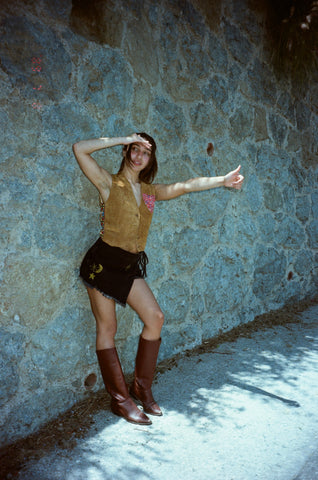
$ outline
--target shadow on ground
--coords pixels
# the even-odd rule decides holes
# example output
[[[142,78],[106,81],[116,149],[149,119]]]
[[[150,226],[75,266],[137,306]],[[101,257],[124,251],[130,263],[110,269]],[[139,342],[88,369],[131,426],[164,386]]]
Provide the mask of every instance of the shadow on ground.
[[[240,396],[241,391],[253,397],[258,396],[262,402],[275,401],[292,409],[300,408],[294,387],[301,372],[309,361],[313,349],[318,350],[317,339],[306,334],[306,322],[302,321],[302,334],[295,339],[295,331],[288,325],[301,322],[298,314],[318,302],[315,298],[257,317],[254,322],[239,327],[200,346],[161,363],[158,367],[154,390],[160,404],[167,413],[176,412],[184,417],[189,425],[195,425],[197,432],[204,431],[207,419],[212,422],[216,429],[222,427],[223,423],[231,421],[231,416],[238,411],[244,413],[245,407]],[[77,475],[73,471],[74,478],[81,479],[81,470],[96,469],[96,478],[113,479],[113,474],[109,474],[100,463],[94,452],[98,442],[97,437],[102,435],[107,448],[107,455],[111,457],[114,446],[120,442],[121,431],[117,427],[118,422],[124,422],[110,413],[108,396],[102,391],[91,395],[89,399],[79,403],[34,434],[0,450],[1,479],[32,478],[28,476],[18,476],[27,463],[36,462],[58,450],[63,450],[66,457],[72,455],[72,449],[80,449],[80,462]],[[169,445],[165,445],[165,431],[157,428],[149,427],[131,426],[134,432],[135,444],[139,442],[143,452],[138,459],[138,449],[128,447],[126,452],[127,460],[121,470],[116,472],[116,480],[131,478],[152,479],[151,473],[142,467],[145,450],[150,461],[158,461],[153,443],[161,444],[161,461],[169,463]],[[215,360],[210,370],[206,370],[205,356],[212,353]],[[289,388],[290,396],[280,395],[279,386],[282,381]],[[268,341],[263,342],[269,329],[275,330]],[[274,392],[269,387],[274,382],[277,388]],[[129,462],[130,455],[134,457],[135,465]],[[50,476],[45,478],[60,478],[57,470],[56,477]],[[86,439],[85,443],[81,444],[80,439]],[[238,392],[233,396],[233,388]],[[167,453],[166,460],[163,451]],[[140,466],[136,466],[140,460]]]

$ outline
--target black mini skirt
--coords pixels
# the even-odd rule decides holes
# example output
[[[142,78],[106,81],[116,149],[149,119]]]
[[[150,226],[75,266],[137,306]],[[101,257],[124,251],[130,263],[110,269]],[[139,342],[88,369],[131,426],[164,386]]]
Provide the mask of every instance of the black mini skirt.
[[[80,276],[87,287],[95,288],[99,291],[106,297],[114,300],[122,306],[126,306],[126,302],[134,280],[138,278],[146,278],[146,266],[149,261],[145,252],[133,253],[124,250],[120,248],[109,245],[100,238],[99,238],[87,252],[80,267]]]

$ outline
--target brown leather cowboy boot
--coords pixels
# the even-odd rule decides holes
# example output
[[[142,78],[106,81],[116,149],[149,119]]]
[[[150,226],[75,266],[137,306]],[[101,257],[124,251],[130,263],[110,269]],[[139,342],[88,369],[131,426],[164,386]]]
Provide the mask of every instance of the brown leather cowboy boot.
[[[157,416],[162,416],[162,411],[154,399],[151,391],[151,387],[155,371],[157,359],[161,341],[161,339],[157,340],[146,340],[140,335],[138,350],[136,358],[135,377],[130,389],[130,393],[134,398],[142,403],[144,411],[149,414]]]
[[[146,425],[152,424],[151,420],[139,409],[129,395],[128,389],[126,384],[118,356],[116,348],[108,348],[110,349],[97,350],[96,352],[103,379],[106,389],[111,396],[111,409],[113,413],[124,418],[129,422],[137,424]]]

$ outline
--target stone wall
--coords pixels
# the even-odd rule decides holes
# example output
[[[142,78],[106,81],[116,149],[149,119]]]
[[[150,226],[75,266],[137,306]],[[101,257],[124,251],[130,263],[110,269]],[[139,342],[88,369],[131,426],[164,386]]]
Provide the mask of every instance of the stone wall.
[[[103,136],[117,136],[145,130],[157,139],[159,154],[159,182],[170,182],[196,176],[221,175],[241,164],[246,181],[243,191],[218,190],[196,193],[157,205],[147,250],[150,261],[148,280],[166,316],[160,359],[167,358],[267,311],[312,294],[317,286],[318,231],[317,144],[317,78],[302,86],[274,77],[265,40],[265,14],[260,2],[245,1],[163,0],[90,2],[94,6],[85,12],[73,7],[70,0],[11,1],[2,3],[0,29],[1,173],[1,310],[0,353],[1,443],[8,443],[35,430],[43,423],[102,386],[95,358],[94,322],[85,290],[78,278],[78,266],[85,251],[98,236],[98,194],[80,171],[71,151],[72,144],[81,139]],[[139,319],[127,308],[118,308],[118,348],[126,372],[131,372],[141,325]],[[121,147],[116,147],[95,155],[102,166],[115,173],[121,160]],[[214,145],[214,156],[208,156],[207,147],[210,142]],[[86,381],[92,372],[98,376],[97,383]]]

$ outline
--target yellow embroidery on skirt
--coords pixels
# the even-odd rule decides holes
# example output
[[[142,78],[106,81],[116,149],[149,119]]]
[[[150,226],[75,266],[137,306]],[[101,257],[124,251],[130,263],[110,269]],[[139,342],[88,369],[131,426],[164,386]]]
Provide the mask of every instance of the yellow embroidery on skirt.
[[[98,274],[102,272],[103,268],[103,267],[100,263],[98,266],[95,264],[94,263],[91,267],[92,272],[89,276],[89,278],[93,280],[95,277],[95,273]]]

